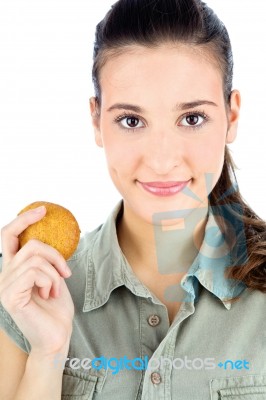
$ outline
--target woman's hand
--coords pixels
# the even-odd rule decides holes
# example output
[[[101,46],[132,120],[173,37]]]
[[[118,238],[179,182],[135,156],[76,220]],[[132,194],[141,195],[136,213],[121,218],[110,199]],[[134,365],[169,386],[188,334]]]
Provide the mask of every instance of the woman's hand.
[[[19,250],[19,234],[32,224],[42,219],[46,212],[45,206],[25,212],[3,228],[1,233],[3,257],[2,273],[0,275],[0,301],[31,345],[31,351],[43,355],[53,354],[69,345],[70,338],[72,331],[72,323],[74,312],[74,307],[72,299],[64,279],[72,275],[62,255],[52,247],[37,240],[31,240]]]

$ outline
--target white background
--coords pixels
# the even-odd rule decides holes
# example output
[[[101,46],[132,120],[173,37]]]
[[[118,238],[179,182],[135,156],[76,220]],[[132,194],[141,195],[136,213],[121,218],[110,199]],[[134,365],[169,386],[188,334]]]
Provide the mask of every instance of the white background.
[[[0,178],[0,227],[11,221],[22,208],[33,201],[42,200],[58,203],[70,209],[79,222],[82,233],[93,229],[103,222],[120,198],[109,177],[103,152],[94,142],[89,111],[89,98],[94,94],[91,82],[92,53],[95,27],[108,10],[114,0],[0,0]],[[265,82],[266,60],[266,29],[264,0],[208,0],[208,4],[212,7],[227,26],[233,46],[235,62],[235,72],[234,87],[240,89],[242,96],[242,113],[236,142],[230,146],[235,161],[238,167],[237,176],[240,188],[244,197],[255,211],[265,220],[266,214],[264,194],[266,158],[265,154],[266,118]]]

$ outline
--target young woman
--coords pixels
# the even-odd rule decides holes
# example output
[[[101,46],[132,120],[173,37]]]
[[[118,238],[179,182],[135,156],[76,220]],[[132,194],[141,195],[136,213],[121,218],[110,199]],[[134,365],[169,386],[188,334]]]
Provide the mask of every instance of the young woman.
[[[41,242],[31,241],[18,251],[18,235],[28,226],[44,217],[45,209],[41,208],[21,215],[2,229],[3,258],[0,279],[1,372],[0,377],[0,398],[7,400],[60,399],[101,400],[106,399],[151,400],[266,399],[266,308],[265,224],[244,201],[239,191],[228,146],[236,137],[240,106],[240,92],[232,89],[233,59],[227,30],[210,8],[199,0],[118,0],[97,27],[94,56],[93,77],[96,95],[89,100],[96,143],[104,149],[111,178],[122,197],[104,224],[82,237],[78,249],[67,263],[57,251]]]

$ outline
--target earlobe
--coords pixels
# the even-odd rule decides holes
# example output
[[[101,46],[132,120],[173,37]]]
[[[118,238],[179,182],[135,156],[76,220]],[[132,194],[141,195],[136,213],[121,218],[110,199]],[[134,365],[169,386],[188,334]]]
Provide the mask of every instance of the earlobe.
[[[240,93],[238,90],[234,90],[231,92],[230,101],[230,109],[228,113],[228,130],[226,139],[226,143],[228,144],[232,143],[236,139],[237,133],[238,124],[240,112],[241,102],[241,98]]]
[[[90,110],[94,132],[95,140],[96,144],[100,147],[103,147],[102,136],[101,138],[100,121],[100,115],[98,111],[98,105],[95,97],[91,97],[89,101],[90,103]]]

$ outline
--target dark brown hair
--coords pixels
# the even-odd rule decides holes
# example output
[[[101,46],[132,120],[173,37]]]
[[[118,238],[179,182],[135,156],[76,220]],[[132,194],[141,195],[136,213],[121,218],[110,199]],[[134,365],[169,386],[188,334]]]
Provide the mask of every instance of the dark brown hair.
[[[94,46],[92,77],[94,85],[96,100],[99,106],[101,102],[100,71],[107,59],[124,51],[126,46],[141,45],[152,48],[166,42],[179,43],[195,46],[199,46],[213,57],[221,71],[223,79],[223,88],[226,107],[230,107],[230,97],[232,89],[233,71],[233,60],[231,44],[227,29],[210,7],[200,0],[119,0],[112,7],[101,22],[97,25]],[[242,282],[251,290],[256,289],[266,293],[266,224],[251,208],[243,198],[239,190],[235,173],[236,167],[226,145],[223,169],[219,179],[209,196],[210,205],[215,209],[215,214],[224,217],[216,219],[227,241],[230,245],[231,238],[226,221],[230,220],[231,226],[240,227],[237,231],[237,243],[232,260],[232,264],[228,270],[228,277]],[[225,220],[225,224],[221,224],[221,220]]]

